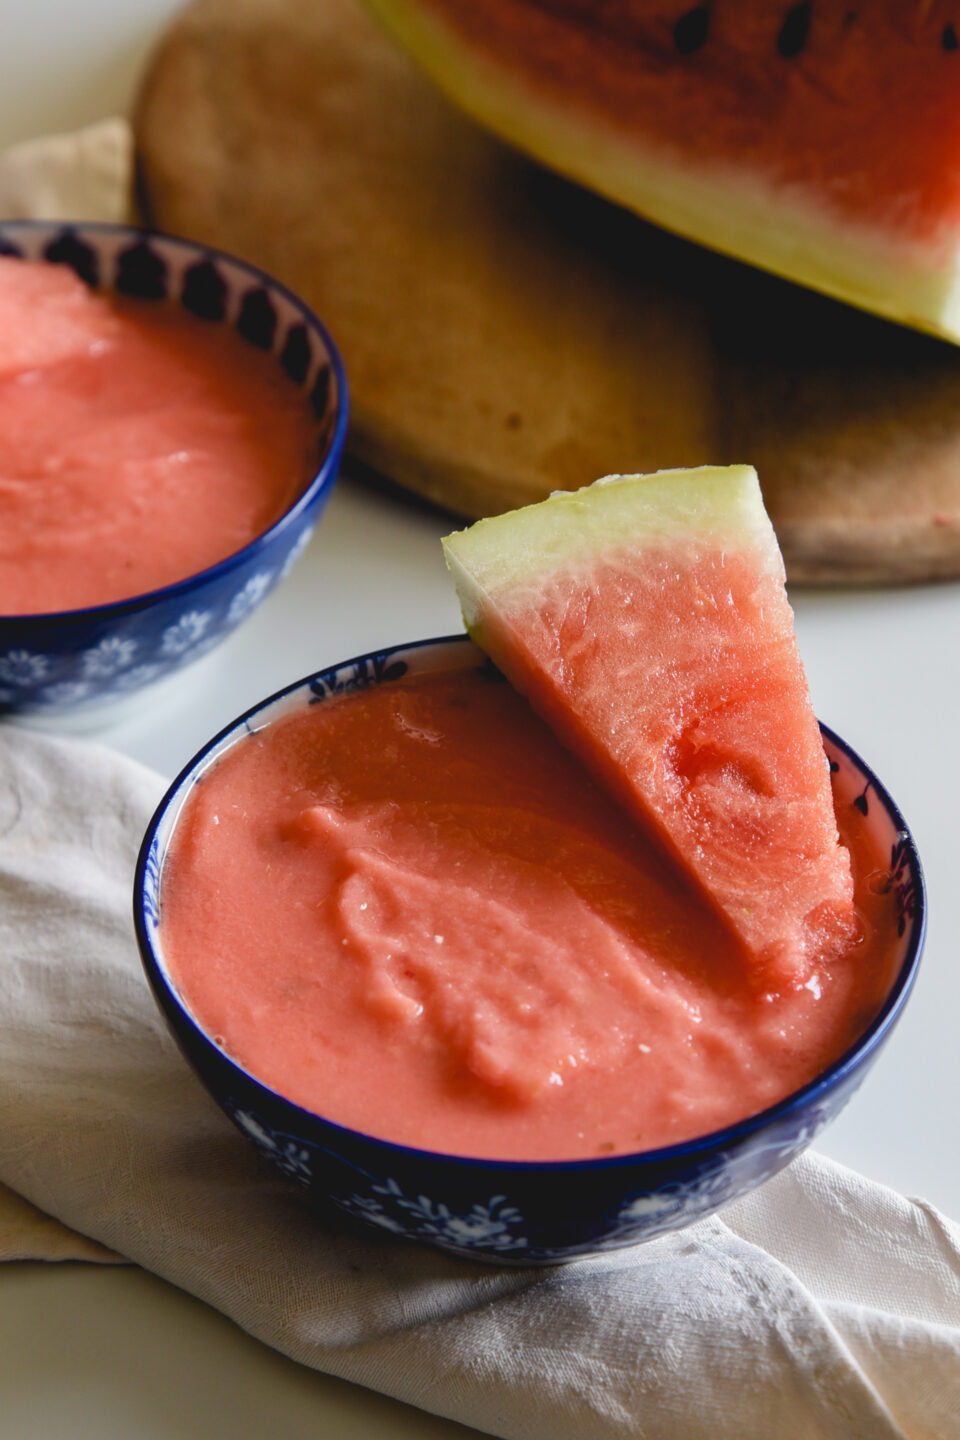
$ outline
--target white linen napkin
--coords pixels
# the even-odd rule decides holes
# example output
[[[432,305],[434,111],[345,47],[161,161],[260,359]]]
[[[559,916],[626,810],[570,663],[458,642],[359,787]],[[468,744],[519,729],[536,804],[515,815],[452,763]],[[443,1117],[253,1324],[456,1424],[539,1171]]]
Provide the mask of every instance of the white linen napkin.
[[[22,1260],[65,1261],[93,1261],[101,1263],[124,1264],[124,1258],[73,1231],[40,1211],[5,1186],[0,1184],[0,1261]]]
[[[0,152],[0,218],[129,222],[133,217],[133,177],[134,147],[131,126],[123,117],[109,117],[73,132],[27,140]]]
[[[825,1440],[944,1440],[960,1435],[960,1230],[936,1212],[810,1154],[720,1216],[649,1243],[558,1268],[505,1270],[463,1262],[371,1232],[369,1238],[321,1224],[308,1214],[299,1190],[271,1171],[210,1101],[168,1037],[141,970],[130,918],[131,881],[139,840],[164,785],[158,776],[103,748],[55,738],[0,724],[0,1181],[48,1215],[196,1295],[294,1359],[511,1440],[699,1440],[821,1437]]]

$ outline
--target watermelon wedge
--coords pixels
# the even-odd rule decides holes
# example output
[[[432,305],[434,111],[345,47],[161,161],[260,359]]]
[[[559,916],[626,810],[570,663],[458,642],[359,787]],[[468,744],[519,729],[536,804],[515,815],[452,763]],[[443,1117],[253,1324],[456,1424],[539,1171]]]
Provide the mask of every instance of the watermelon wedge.
[[[960,342],[960,10],[945,0],[894,0],[855,7],[839,0],[770,5],[760,0],[725,0],[704,4],[642,0],[366,0],[373,13],[454,102],[505,139],[542,161],[668,229],[889,318]]]
[[[657,840],[729,923],[768,988],[806,983],[816,966],[848,945],[856,929],[849,853],[840,845],[824,751],[795,637],[779,548],[764,508],[755,470],[739,466],[608,477],[576,492],[558,492],[544,502],[480,522],[443,540],[469,633],[574,753]]]

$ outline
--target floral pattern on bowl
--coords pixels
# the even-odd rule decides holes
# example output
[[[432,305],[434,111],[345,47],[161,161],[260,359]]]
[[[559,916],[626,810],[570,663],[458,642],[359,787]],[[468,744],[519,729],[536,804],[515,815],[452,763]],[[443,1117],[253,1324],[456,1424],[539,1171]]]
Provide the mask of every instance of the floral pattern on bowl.
[[[925,929],[925,892],[921,868],[909,831],[883,786],[845,742],[821,726],[837,805],[856,805],[869,819],[877,845],[890,857],[889,883],[897,898],[896,978],[885,1005],[851,1049],[811,1084],[766,1111],[703,1138],[655,1151],[568,1162],[500,1162],[417,1150],[353,1131],[297,1106],[256,1080],[204,1033],[175,994],[164,965],[161,931],[163,862],[184,797],[240,734],[348,691],[391,682],[411,671],[483,665],[485,659],[466,637],[454,636],[369,654],[320,671],[261,703],[212,740],[174,782],[151,822],[141,849],[135,884],[135,922],[141,954],[155,997],[188,1062],[238,1129],[281,1174],[296,1181],[324,1214],[332,1207],[391,1236],[424,1243],[455,1255],[503,1265],[556,1263],[644,1241],[695,1222],[768,1179],[801,1153],[855,1093],[904,1009],[917,972]]]
[[[175,303],[213,323],[232,326],[242,341],[273,354],[291,383],[299,388],[314,420],[312,478],[296,502],[263,536],[213,567],[161,590],[99,607],[48,615],[0,616],[0,711],[58,713],[129,695],[201,657],[248,618],[292,568],[307,546],[338,471],[347,423],[348,403],[346,376],[332,339],[309,309],[277,281],[241,261],[191,242],[126,226],[35,221],[0,221],[0,254],[69,264],[85,282],[103,291]]]

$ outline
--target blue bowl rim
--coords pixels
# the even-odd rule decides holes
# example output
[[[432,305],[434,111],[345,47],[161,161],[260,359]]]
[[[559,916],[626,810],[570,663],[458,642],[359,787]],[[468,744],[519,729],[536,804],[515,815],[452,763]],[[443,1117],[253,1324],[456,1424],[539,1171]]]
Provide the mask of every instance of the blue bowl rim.
[[[887,789],[847,742],[820,721],[820,731],[862,774],[887,811],[903,841],[915,899],[911,939],[899,971],[880,1010],[855,1042],[823,1072],[782,1100],[731,1125],[673,1145],[615,1155],[562,1160],[517,1160],[463,1155],[410,1146],[343,1125],[294,1102],[247,1071],[215,1043],[192,1016],[167,979],[152,946],[144,920],[143,902],[147,860],[159,825],[184,784],[204,771],[212,752],[231,735],[249,729],[248,722],[265,709],[328,673],[432,646],[461,644],[482,653],[466,633],[457,633],[387,646],[312,672],[254,704],[205,743],[171,783],[150,820],[139,851],[133,886],[134,925],[141,959],[152,987],[174,1009],[190,1034],[217,1054],[218,1060],[270,1103],[278,1102],[306,1120],[308,1128],[318,1124],[349,1141],[375,1146],[410,1163],[443,1164],[526,1175],[618,1170],[637,1166],[669,1168],[696,1160],[698,1156],[733,1147],[770,1124],[782,1122],[843,1082],[883,1044],[904,1009],[915,982],[925,941],[927,909],[925,879],[913,836]]]
[[[97,624],[188,593],[197,587],[217,579],[255,558],[286,529],[292,527],[332,484],[337,474],[349,420],[350,400],[349,387],[342,357],[325,324],[295,292],[267,271],[227,251],[175,234],[147,227],[112,222],[23,219],[0,219],[0,235],[25,231],[68,231],[81,234],[93,232],[146,240],[155,239],[178,246],[202,258],[220,260],[244,270],[253,279],[278,292],[295,307],[324,342],[337,382],[337,421],[325,455],[315,475],[289,508],[265,531],[249,543],[213,565],[166,586],[98,606],[62,611],[7,615],[0,613],[0,624],[49,627],[82,620]]]

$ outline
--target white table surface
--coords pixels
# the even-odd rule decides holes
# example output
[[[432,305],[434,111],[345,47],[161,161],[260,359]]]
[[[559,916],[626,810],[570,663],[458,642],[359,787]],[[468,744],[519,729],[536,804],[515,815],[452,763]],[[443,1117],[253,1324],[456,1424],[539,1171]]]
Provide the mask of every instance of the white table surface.
[[[821,1152],[960,1218],[960,1155],[955,1108],[960,1090],[960,967],[956,955],[960,916],[955,837],[960,785],[953,750],[960,700],[960,583],[907,589],[797,590],[791,596],[817,714],[858,750],[886,783],[913,830],[927,875],[931,916],[920,979],[904,1018],[860,1093],[817,1144]],[[192,1440],[277,1434],[359,1440],[450,1440],[476,1433],[295,1365],[238,1331],[230,1322],[162,1282],[133,1269],[17,1264],[0,1268],[0,1440]],[[437,542],[451,525],[443,516],[345,480],[335,492],[314,541],[290,579],[236,635],[153,701],[92,732],[95,738],[171,776],[205,739],[249,704],[307,672],[382,645],[460,630],[459,614]],[[127,108],[145,53],[176,6],[171,0],[34,0],[4,7],[0,94],[0,145],[96,119]]]

